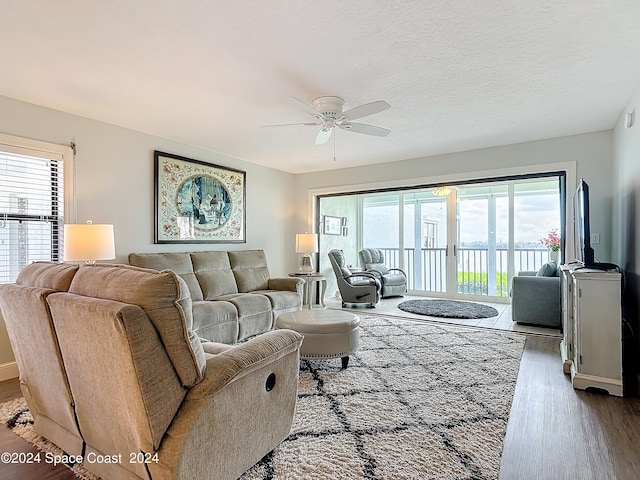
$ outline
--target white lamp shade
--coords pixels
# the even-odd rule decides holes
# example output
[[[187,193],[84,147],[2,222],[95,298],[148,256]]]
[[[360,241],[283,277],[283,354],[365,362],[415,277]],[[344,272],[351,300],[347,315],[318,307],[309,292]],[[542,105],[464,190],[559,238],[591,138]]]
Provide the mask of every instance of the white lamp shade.
[[[296,253],[314,253],[318,252],[318,238],[316,234],[303,233],[305,234],[296,234]]]
[[[116,258],[115,252],[114,233],[113,225],[101,224],[64,224],[64,261],[87,261],[108,260]]]

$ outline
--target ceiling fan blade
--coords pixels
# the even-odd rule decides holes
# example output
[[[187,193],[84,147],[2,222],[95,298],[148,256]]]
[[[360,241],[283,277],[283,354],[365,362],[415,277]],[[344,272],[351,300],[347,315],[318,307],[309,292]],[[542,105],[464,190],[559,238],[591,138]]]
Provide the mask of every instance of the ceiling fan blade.
[[[321,123],[307,122],[303,122],[305,123],[296,123],[276,124],[265,125],[259,126],[262,128],[271,127],[292,126],[297,126],[301,125],[308,126],[314,126],[321,125]]]
[[[357,123],[345,122],[339,125],[340,128],[350,131],[363,134],[383,137],[387,136],[391,131],[391,130],[381,127],[365,124]]]
[[[358,106],[350,109],[342,113],[343,117],[344,115],[349,120],[353,120],[378,113],[387,109],[391,107],[387,102],[383,100],[378,101],[369,103]]]
[[[315,144],[317,145],[321,145],[326,143],[329,139],[330,138],[333,131],[333,127],[331,128],[324,128],[320,130],[316,138]]]
[[[307,113],[313,116],[320,118],[318,112],[310,105],[299,99],[295,97],[286,97],[288,101],[294,105],[299,108],[301,108]]]

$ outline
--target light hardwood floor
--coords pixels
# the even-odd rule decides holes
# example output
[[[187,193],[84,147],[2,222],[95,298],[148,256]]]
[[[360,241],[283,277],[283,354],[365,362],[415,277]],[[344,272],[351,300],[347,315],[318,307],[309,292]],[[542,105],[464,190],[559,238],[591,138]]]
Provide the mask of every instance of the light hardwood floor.
[[[559,479],[602,480],[637,480],[640,476],[640,398],[617,398],[601,394],[574,390],[568,377],[562,373],[558,338],[538,335],[528,335],[521,365],[505,440],[499,480],[554,480]],[[38,480],[42,479],[71,480],[74,476],[64,467],[52,468],[42,465],[9,466],[0,464],[0,479]],[[32,447],[4,427],[0,427],[0,452],[36,451]],[[17,380],[0,382],[0,403],[20,395]]]

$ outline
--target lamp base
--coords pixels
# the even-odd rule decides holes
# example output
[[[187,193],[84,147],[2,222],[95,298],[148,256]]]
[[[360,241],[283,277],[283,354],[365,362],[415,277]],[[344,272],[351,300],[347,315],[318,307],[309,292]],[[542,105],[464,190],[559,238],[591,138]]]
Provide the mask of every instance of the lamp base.
[[[314,270],[312,258],[311,254],[304,254],[301,259],[299,270],[302,273],[313,273]]]

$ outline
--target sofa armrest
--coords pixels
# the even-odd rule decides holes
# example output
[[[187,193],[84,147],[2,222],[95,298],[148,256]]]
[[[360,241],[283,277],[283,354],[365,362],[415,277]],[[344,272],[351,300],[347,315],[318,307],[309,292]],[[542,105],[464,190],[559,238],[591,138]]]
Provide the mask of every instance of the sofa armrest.
[[[244,343],[235,346],[207,359],[205,377],[200,383],[190,389],[185,400],[193,400],[194,398],[211,396],[231,382],[267,365],[292,352],[299,350],[303,336],[291,330],[274,330],[255,337]]]
[[[150,462],[149,467],[152,478],[171,478],[177,480],[200,478],[212,478],[213,472],[216,479],[235,479],[262,458],[287,437],[293,424],[299,378],[299,350],[302,340],[301,335],[289,330],[276,330],[261,335],[208,359],[204,380],[190,389],[164,438],[158,454],[158,462]]]
[[[270,278],[268,281],[268,288],[272,290],[276,290],[298,292],[302,287],[305,283],[303,279],[292,277],[286,277],[284,278]]]
[[[518,271],[518,276],[520,277],[529,276],[527,277],[535,276],[537,275],[537,271],[520,271],[519,273]]]
[[[561,308],[560,277],[526,276],[518,276],[512,279],[512,319],[519,323],[552,326],[556,327],[560,325]]]

